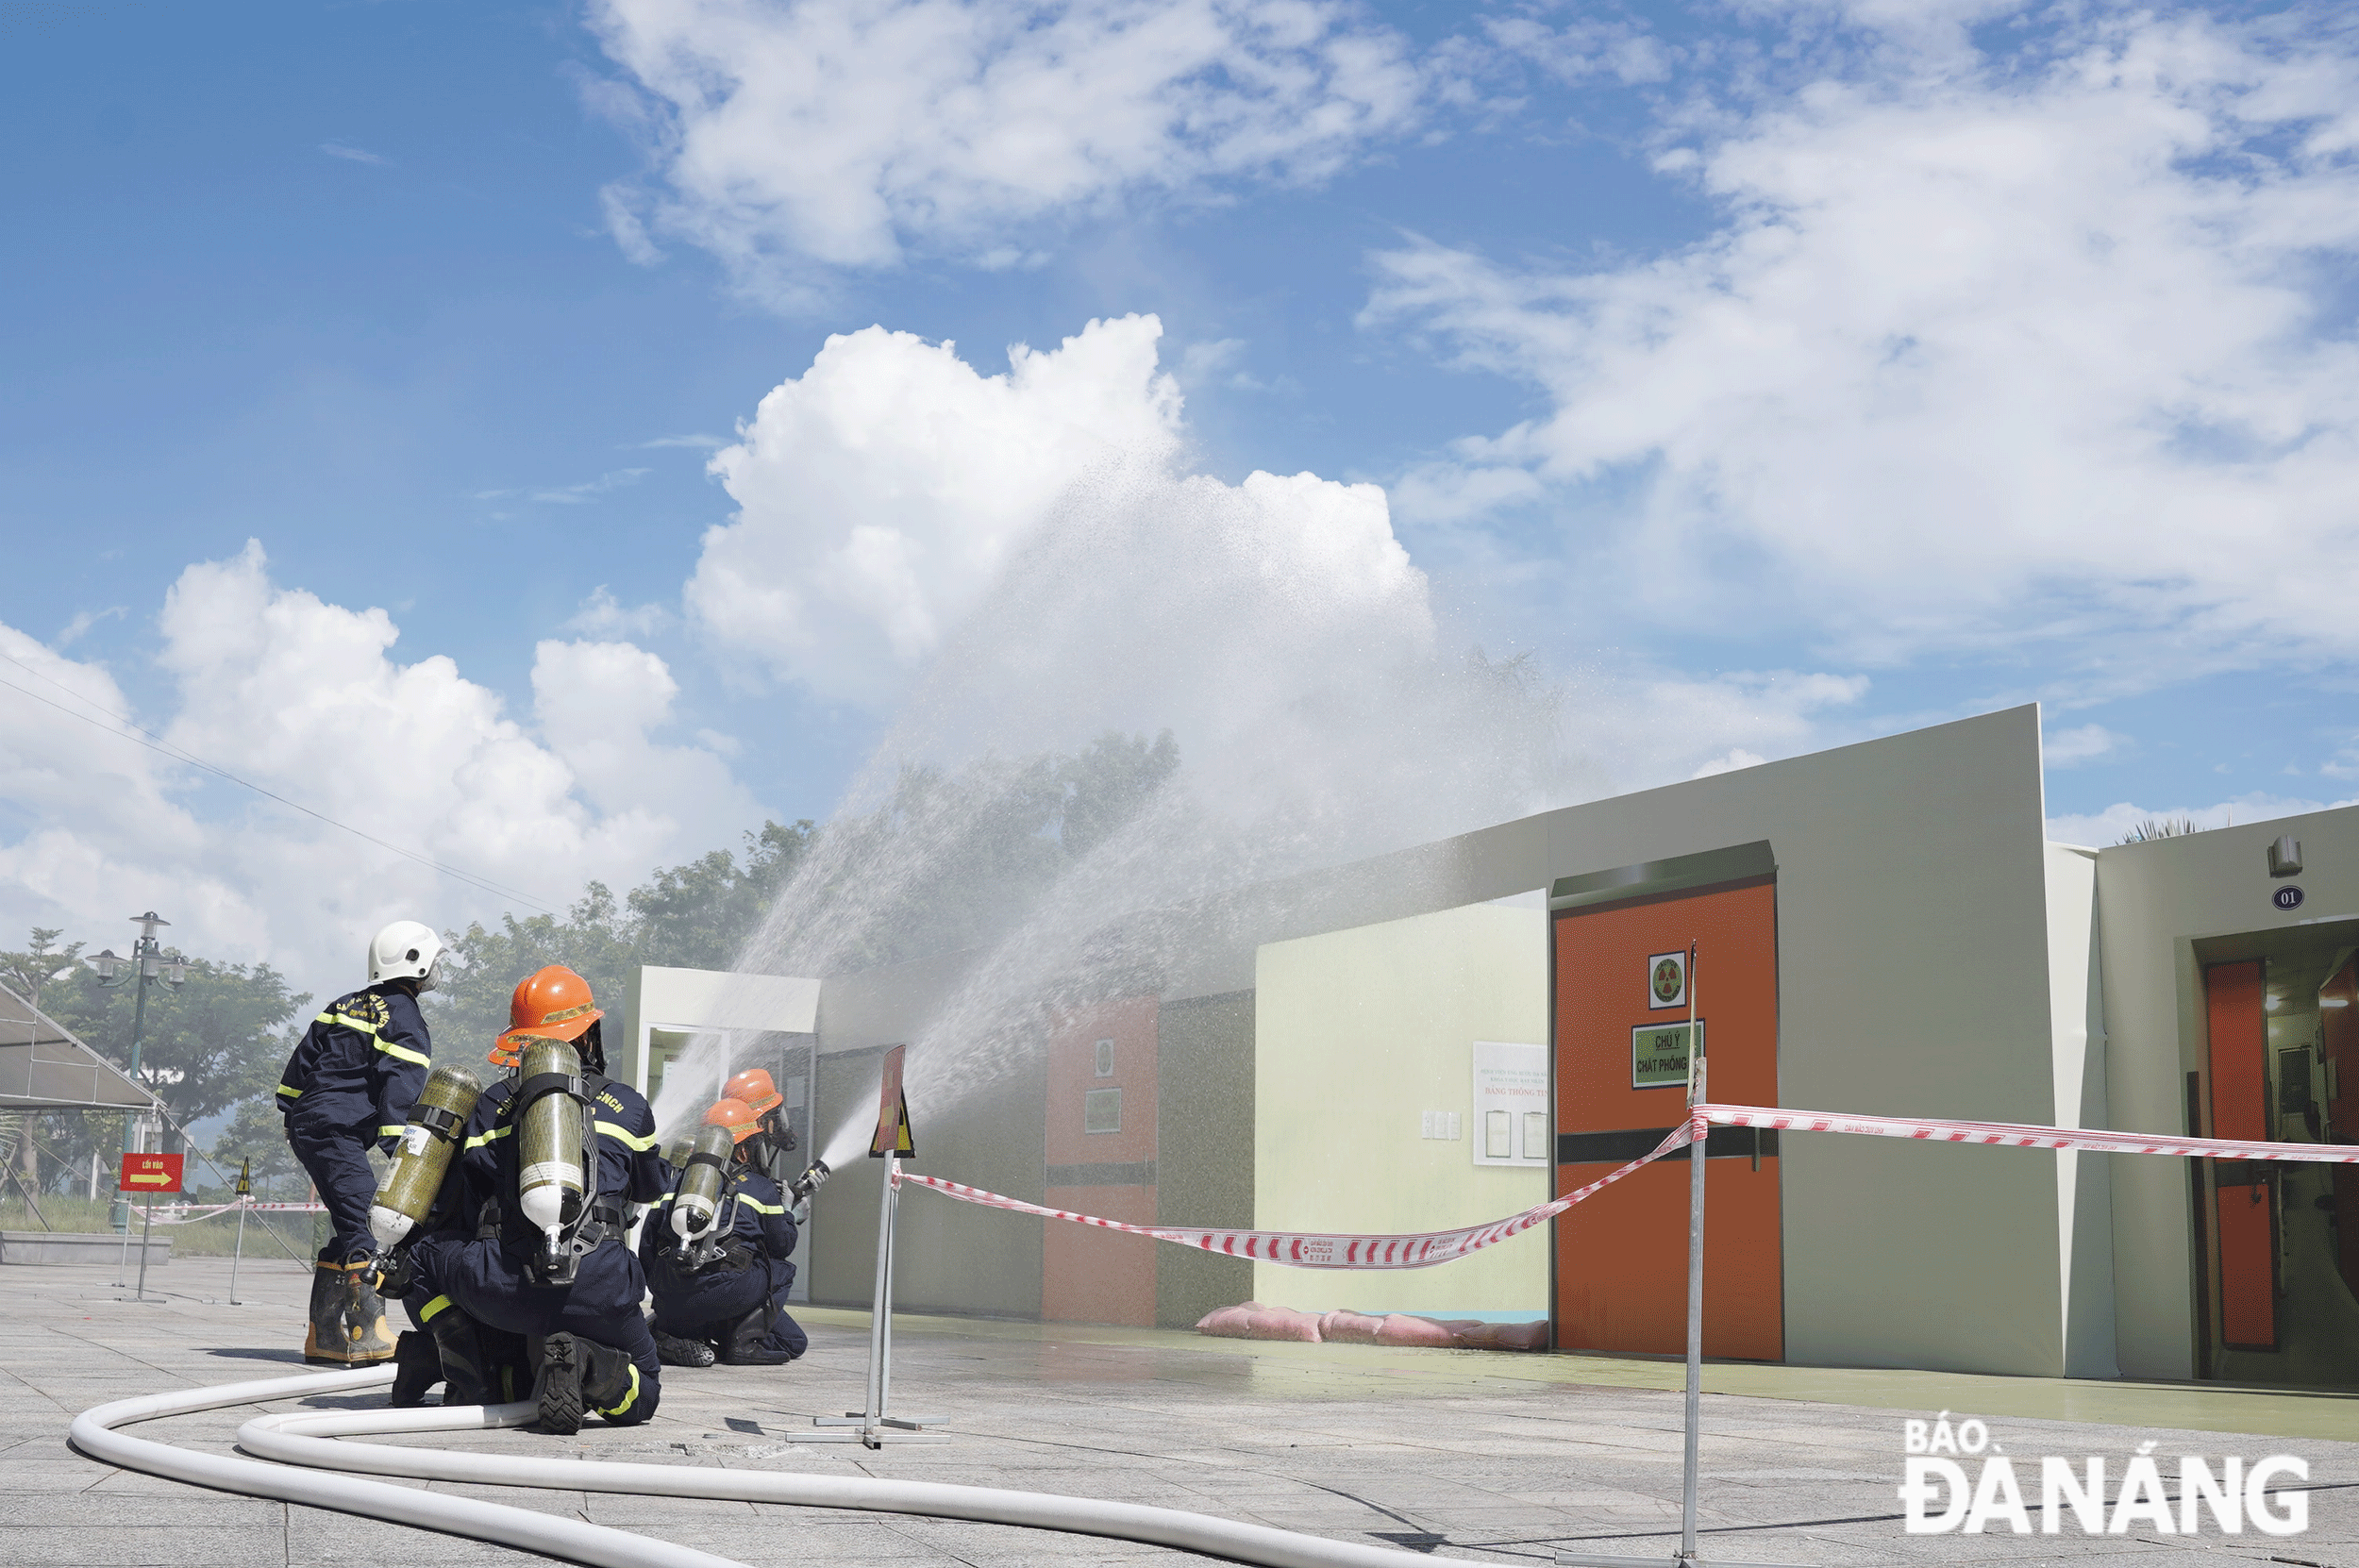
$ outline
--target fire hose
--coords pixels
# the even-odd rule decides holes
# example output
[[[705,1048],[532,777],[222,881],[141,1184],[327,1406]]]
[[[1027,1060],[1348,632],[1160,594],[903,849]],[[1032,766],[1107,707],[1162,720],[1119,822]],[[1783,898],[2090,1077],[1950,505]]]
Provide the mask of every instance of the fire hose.
[[[1136,1541],[1276,1568],[1408,1568],[1432,1560],[1422,1554],[1340,1541],[1185,1511],[1076,1496],[895,1479],[513,1456],[334,1442],[337,1437],[479,1430],[527,1426],[538,1416],[534,1404],[361,1410],[304,1410],[259,1416],[239,1429],[238,1447],[279,1463],[199,1452],[118,1431],[134,1423],[246,1403],[367,1390],[392,1381],[393,1368],[381,1367],[240,1382],[116,1401],[83,1412],[72,1423],[72,1445],[90,1457],[128,1469],[247,1495],[267,1497],[478,1539],[602,1568],[746,1568],[738,1561],[611,1526],[340,1474],[345,1471],[427,1480],[782,1504],[956,1518]]]
[[[116,1401],[81,1413],[71,1426],[72,1444],[90,1457],[147,1474],[485,1540],[575,1561],[621,1568],[745,1568],[731,1560],[577,1520],[335,1474],[342,1470],[421,1479],[863,1510],[980,1521],[1137,1541],[1278,1568],[1413,1568],[1425,1555],[1333,1540],[1184,1511],[1063,1495],[894,1479],[523,1457],[334,1442],[335,1438],[524,1426],[538,1415],[533,1404],[348,1411],[298,1411],[257,1417],[239,1430],[238,1446],[281,1464],[188,1450],[119,1432],[125,1425],[239,1404],[375,1388],[393,1380],[390,1366],[228,1384]],[[2031,1148],[2295,1162],[2359,1162],[2359,1147],[2268,1143],[2008,1124],[1823,1113],[1701,1104],[1650,1153],[1557,1200],[1484,1226],[1412,1236],[1357,1237],[1144,1226],[1041,1207],[943,1179],[901,1173],[898,1178],[963,1201],[1150,1236],[1159,1241],[1310,1268],[1427,1268],[1496,1243],[1537,1225],[1696,1138],[1711,1124]]]

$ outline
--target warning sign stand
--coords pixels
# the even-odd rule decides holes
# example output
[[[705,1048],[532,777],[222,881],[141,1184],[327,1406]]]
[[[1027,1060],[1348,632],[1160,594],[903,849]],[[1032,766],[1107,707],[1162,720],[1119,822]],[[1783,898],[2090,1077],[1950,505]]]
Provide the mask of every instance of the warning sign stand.
[[[182,1191],[184,1155],[173,1154],[125,1153],[121,1158],[118,1192],[146,1193],[142,1230],[142,1257],[135,1300],[145,1301],[144,1281],[148,1266],[148,1243],[152,1229],[154,1196],[163,1193],[176,1193]]]
[[[942,1416],[889,1415],[891,1362],[891,1321],[899,1163],[902,1159],[914,1157],[903,1076],[906,1045],[895,1045],[885,1053],[880,1085],[878,1117],[869,1154],[883,1160],[876,1276],[872,1307],[871,1341],[865,1410],[836,1417],[813,1417],[814,1426],[856,1429],[814,1437],[813,1441],[857,1441],[873,1449],[887,1442],[947,1442],[945,1435],[922,1430],[942,1421]]]
[[[242,1163],[234,1190],[238,1211],[238,1228],[228,1289],[228,1304],[241,1305],[236,1293],[239,1268],[242,1261],[243,1241],[247,1210],[251,1203],[251,1161],[248,1156]]]

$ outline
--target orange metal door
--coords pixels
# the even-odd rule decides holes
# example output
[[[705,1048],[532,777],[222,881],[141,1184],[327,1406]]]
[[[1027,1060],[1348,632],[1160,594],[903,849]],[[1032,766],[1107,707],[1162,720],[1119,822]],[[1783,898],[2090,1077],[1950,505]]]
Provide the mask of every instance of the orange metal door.
[[[1698,945],[1695,980],[1713,1099],[1724,1103],[1778,1104],[1775,881],[1762,881],[1563,911],[1553,921],[1558,1194],[1595,1179],[1657,1143],[1685,1114],[1682,1086],[1635,1087],[1633,1029],[1685,1023],[1686,1009],[1652,1007],[1649,958]],[[1684,1351],[1689,1170],[1683,1155],[1648,1165],[1556,1221],[1556,1340],[1560,1347],[1672,1355]],[[1778,1147],[1775,1132],[1715,1128],[1707,1149],[1704,1352],[1715,1357],[1782,1359],[1782,1294]]]
[[[2277,1246],[2271,1170],[2265,1161],[2210,1160],[2218,1242],[2214,1253],[2222,1343],[2231,1349],[2276,1349]],[[2268,1140],[2263,963],[2254,960],[2212,966],[2205,971],[2212,1136],[2238,1140]]]
[[[1104,1004],[1063,1014],[1052,1031],[1047,1051],[1045,1202],[1048,1206],[1141,1225],[1157,1221],[1158,1002],[1149,996]],[[1046,1320],[1153,1326],[1156,1319],[1157,1243],[1147,1238],[1047,1220],[1044,1241],[1043,1316]]]

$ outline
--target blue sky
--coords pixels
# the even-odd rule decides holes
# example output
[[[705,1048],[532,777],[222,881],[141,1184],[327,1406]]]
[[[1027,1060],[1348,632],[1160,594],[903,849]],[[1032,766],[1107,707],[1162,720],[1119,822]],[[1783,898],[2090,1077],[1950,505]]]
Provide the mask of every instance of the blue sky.
[[[0,106],[15,176],[0,275],[0,479],[12,567],[0,585],[0,676],[85,717],[0,690],[0,916],[107,934],[130,907],[178,901],[194,948],[320,969],[384,908],[301,892],[321,856],[368,856],[104,732],[120,712],[239,776],[548,902],[725,842],[763,816],[821,818],[1096,441],[1237,487],[1255,470],[1338,482],[1265,508],[1272,528],[1310,532],[1347,483],[1382,487],[1380,524],[1333,536],[1345,564],[1404,548],[1437,646],[1530,652],[1567,685],[1566,731],[1592,788],[1631,788],[2037,698],[2048,705],[2057,829],[2092,838],[2150,811],[2266,814],[2355,792],[2353,558],[2354,38],[2334,8],[2042,9],[1972,0],[1684,7],[787,3],[61,7],[11,12]],[[907,516],[879,434],[992,409],[1006,422],[974,463],[977,488],[1040,503]],[[1016,342],[1050,357],[1090,323],[1143,315],[1146,328],[992,392]],[[497,906],[475,890],[393,878],[384,897],[445,901],[445,924]],[[1149,680],[1106,716],[1146,724],[1190,702]],[[893,575],[852,546],[878,528],[907,549]],[[374,785],[348,776],[372,747],[396,758]],[[737,478],[706,467],[746,426]]]

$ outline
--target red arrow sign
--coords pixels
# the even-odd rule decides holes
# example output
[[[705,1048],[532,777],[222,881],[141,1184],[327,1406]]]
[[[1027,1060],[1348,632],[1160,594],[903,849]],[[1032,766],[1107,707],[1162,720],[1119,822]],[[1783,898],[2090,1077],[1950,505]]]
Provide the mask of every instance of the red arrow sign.
[[[180,1154],[125,1154],[122,1158],[118,1190],[126,1192],[175,1193],[181,1192],[184,1156]]]

